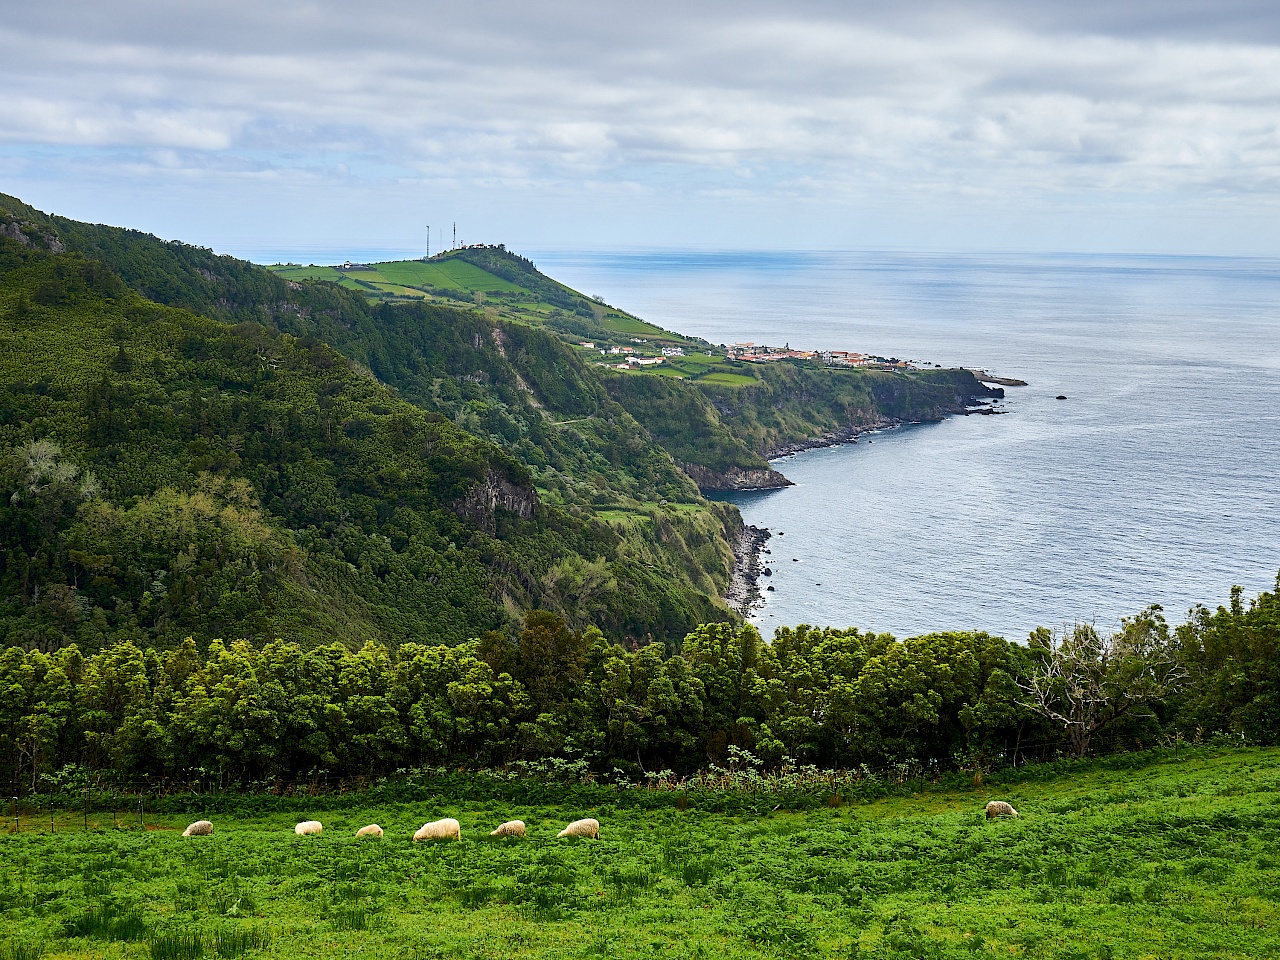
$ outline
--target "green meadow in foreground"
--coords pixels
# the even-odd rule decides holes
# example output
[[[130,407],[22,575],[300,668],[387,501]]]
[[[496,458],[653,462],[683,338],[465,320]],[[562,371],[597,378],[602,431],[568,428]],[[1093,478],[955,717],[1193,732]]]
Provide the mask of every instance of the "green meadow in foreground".
[[[215,816],[215,836],[183,839],[178,832],[194,816],[170,817],[141,829],[85,831],[70,813],[53,836],[29,819],[22,834],[0,836],[0,958],[68,957],[681,957],[1263,957],[1280,955],[1280,749],[1197,750],[1179,759],[1124,758],[1028,773],[960,792],[933,791],[798,813],[770,810],[730,815],[678,808],[678,795],[667,809],[523,807],[493,803],[460,807],[437,795],[413,805],[322,812],[324,835],[299,839],[290,828],[312,812],[292,801],[281,813],[244,819]],[[414,845],[408,837],[421,822],[448,814],[462,821],[463,841]],[[600,841],[557,841],[554,834],[567,820],[588,814],[602,821]],[[509,816],[527,820],[530,837],[492,842],[483,834]],[[1023,818],[987,822],[982,805],[995,795],[1013,802]],[[355,829],[375,820],[388,830],[383,840],[354,840]]]

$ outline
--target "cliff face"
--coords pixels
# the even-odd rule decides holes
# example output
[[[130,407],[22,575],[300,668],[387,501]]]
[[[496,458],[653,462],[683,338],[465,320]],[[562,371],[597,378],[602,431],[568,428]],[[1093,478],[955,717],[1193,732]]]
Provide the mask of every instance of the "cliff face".
[[[536,492],[532,489],[515,484],[491,469],[482,482],[478,483],[462,498],[455,505],[455,511],[462,517],[492,534],[496,531],[496,513],[500,508],[523,519],[532,519],[538,504]]]
[[[861,433],[906,422],[937,421],[950,414],[961,413],[979,400],[1003,396],[1002,390],[984,385],[969,370],[929,370],[891,371],[823,367],[810,363],[781,362],[744,368],[757,378],[756,384],[739,386],[631,375],[605,374],[605,383],[611,396],[634,416],[704,492],[777,488],[791,484],[782,474],[769,467],[767,459],[809,448],[854,440]]]
[[[809,364],[775,363],[756,368],[759,386],[735,388],[698,384],[718,413],[720,422],[751,450],[766,457],[776,457],[807,448],[848,441],[867,431],[907,422],[937,421],[950,414],[961,413],[980,400],[1004,396],[1002,390],[984,385],[968,370],[943,370],[889,371],[829,368]]]
[[[933,371],[920,371],[925,376],[915,377],[893,374],[878,376],[871,381],[871,394],[877,410],[884,416],[903,422],[937,421],[949,414],[960,413],[981,400],[1004,397],[1003,389],[986,385],[977,379],[971,371],[963,369]]]
[[[698,464],[677,461],[703,492],[718,492],[773,489],[794,485],[784,475],[770,468],[756,469],[745,469],[734,466],[728,468],[723,472],[718,472]]]

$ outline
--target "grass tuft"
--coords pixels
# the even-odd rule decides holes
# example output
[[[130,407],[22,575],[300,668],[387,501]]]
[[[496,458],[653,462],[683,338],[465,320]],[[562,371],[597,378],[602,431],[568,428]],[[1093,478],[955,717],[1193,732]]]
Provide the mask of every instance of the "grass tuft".
[[[331,919],[334,929],[338,931],[352,931],[369,929],[370,911],[362,906],[343,906],[334,911]]]
[[[64,921],[64,935],[68,937],[78,937],[116,941],[139,941],[148,938],[149,926],[140,911],[136,909],[122,912],[115,906],[109,904],[96,908],[90,908],[86,913]]]
[[[174,931],[156,935],[150,942],[150,952],[151,960],[196,960],[204,954],[204,941],[200,931]]]
[[[270,945],[271,939],[269,932],[261,929],[251,929],[219,928],[212,934],[212,947],[217,956],[225,960],[240,957],[251,951],[265,949]]]

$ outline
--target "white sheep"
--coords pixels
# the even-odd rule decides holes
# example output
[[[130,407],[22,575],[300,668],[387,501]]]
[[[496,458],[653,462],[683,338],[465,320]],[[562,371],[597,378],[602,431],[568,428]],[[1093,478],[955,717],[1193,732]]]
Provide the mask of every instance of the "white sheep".
[[[985,815],[987,819],[992,819],[998,817],[1019,817],[1020,815],[1008,802],[997,800],[993,800],[988,802],[985,808]]]
[[[295,827],[295,834],[300,836],[309,835],[319,835],[322,831],[323,827],[321,822],[313,820],[298,823]]]
[[[557,838],[570,837],[587,837],[599,839],[600,824],[595,818],[586,818],[572,822],[557,834]]]
[[[199,836],[207,836],[213,834],[213,824],[207,820],[199,820],[189,825],[184,831],[182,837]]]
[[[375,823],[360,828],[356,833],[357,838],[372,836],[381,838],[384,834],[383,828]]]
[[[413,835],[414,842],[435,839],[449,839],[460,840],[460,823],[454,818],[445,818],[440,820],[426,823]]]
[[[512,820],[503,823],[490,833],[490,836],[497,837],[524,837],[526,834],[526,828],[525,823],[521,820]]]

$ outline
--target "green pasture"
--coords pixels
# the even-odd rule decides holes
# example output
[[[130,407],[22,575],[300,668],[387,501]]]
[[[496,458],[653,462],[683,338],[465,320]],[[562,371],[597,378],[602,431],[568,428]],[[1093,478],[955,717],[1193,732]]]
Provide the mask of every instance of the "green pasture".
[[[78,815],[65,814],[52,836],[46,820],[26,819],[19,834],[0,837],[0,957],[115,957],[638,957],[1133,958],[1269,957],[1280,954],[1280,750],[1249,749],[1215,755],[1204,750],[1177,760],[1098,763],[951,792],[931,791],[858,804],[832,796],[829,806],[798,813],[776,808],[772,797],[741,794],[732,814],[709,812],[697,794],[650,794],[588,808],[495,801],[462,803],[431,794],[412,804],[310,810],[302,799],[281,800],[276,813],[239,818],[194,808],[188,816],[148,816],[148,829],[116,829],[99,813],[87,834]],[[414,845],[409,836],[424,820],[455,815],[462,823],[463,841]],[[579,816],[596,816],[602,824],[600,841],[555,840],[559,827]],[[512,816],[528,822],[528,839],[491,841],[486,832]],[[997,795],[1014,803],[1023,818],[987,822],[982,805]],[[179,829],[204,812],[217,824],[214,837],[183,839]],[[294,837],[293,823],[314,816],[326,824],[320,837]],[[382,840],[355,840],[355,829],[375,820],[388,831]]]
[[[388,293],[398,297],[421,299],[431,295],[434,289],[463,292],[472,296],[477,292],[522,293],[522,288],[462,260],[448,259],[441,261],[401,261],[370,265],[369,269],[342,270],[335,267],[274,266],[270,269],[289,280],[328,280],[349,288],[370,293]]]
[[[681,378],[706,383],[712,383],[731,386],[743,386],[758,383],[757,379],[749,370],[737,365],[726,363],[723,357],[700,353],[668,358],[663,364],[641,368],[635,372],[672,378]]]
[[[719,384],[729,386],[748,386],[758,382],[754,377],[743,374],[716,371],[701,378],[699,382]]]
[[[269,269],[283,278],[295,281],[326,280],[369,295],[386,295],[409,299],[443,299],[453,302],[446,293],[465,293],[470,300],[477,293],[524,296],[520,301],[495,298],[492,304],[504,318],[526,322],[550,319],[554,305],[540,300],[535,292],[497,276],[458,257],[443,257],[428,261],[410,260],[371,264],[368,269],[343,270],[330,266],[273,265]],[[618,338],[642,336],[678,343],[693,342],[611,307],[602,312],[599,323]],[[556,285],[585,303],[587,298],[570,288]]]

